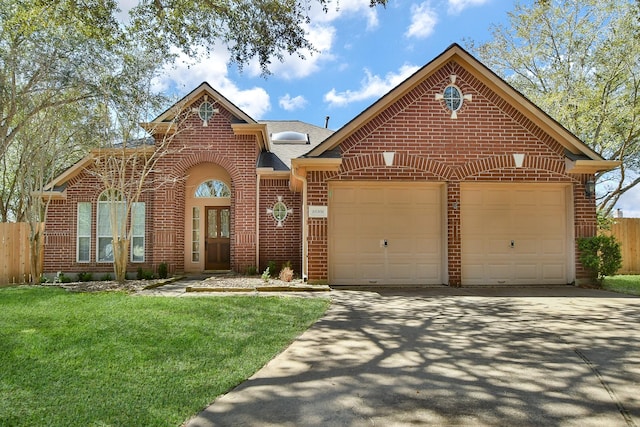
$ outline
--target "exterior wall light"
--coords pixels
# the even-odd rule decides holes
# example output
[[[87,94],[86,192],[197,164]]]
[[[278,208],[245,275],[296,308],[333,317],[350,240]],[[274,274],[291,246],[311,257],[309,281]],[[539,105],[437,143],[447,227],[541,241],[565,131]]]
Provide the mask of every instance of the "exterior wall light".
[[[590,179],[585,182],[585,196],[590,199],[591,198],[595,195],[595,181]]]

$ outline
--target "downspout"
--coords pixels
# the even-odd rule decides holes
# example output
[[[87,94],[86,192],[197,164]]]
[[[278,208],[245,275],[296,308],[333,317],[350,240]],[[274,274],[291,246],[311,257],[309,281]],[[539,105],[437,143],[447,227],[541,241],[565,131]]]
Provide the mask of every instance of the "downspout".
[[[295,178],[301,180],[303,184],[302,189],[302,265],[302,277],[304,282],[307,282],[308,278],[308,246],[307,237],[308,233],[307,224],[308,220],[307,215],[308,215],[307,208],[307,181],[306,172],[304,176],[296,174],[298,167],[294,167],[292,170],[292,173]]]
[[[256,232],[255,239],[256,244],[255,249],[255,253],[256,271],[258,272],[260,271],[259,256],[259,243],[260,241],[259,236],[260,228],[259,224],[260,218],[259,213],[260,215],[260,185],[261,177],[259,173],[257,173],[256,188],[256,205],[255,234]]]

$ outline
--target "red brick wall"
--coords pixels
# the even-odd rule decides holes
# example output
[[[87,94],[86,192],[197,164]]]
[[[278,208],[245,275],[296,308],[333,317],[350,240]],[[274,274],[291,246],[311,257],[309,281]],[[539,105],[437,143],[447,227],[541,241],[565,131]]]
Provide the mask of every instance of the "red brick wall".
[[[189,168],[204,162],[219,164],[231,175],[231,251],[232,269],[241,272],[252,266],[256,267],[256,160],[259,153],[255,136],[235,136],[231,127],[232,115],[218,104],[220,111],[204,126],[196,113],[189,113],[170,145],[166,155],[160,159],[155,169],[157,176],[164,177],[167,182],[144,196],[146,203],[146,261],[142,264],[130,264],[129,271],[135,273],[138,267],[155,270],[159,263],[166,262],[171,272],[180,272],[184,270],[185,175]],[[103,189],[98,182],[87,174],[82,173],[67,184],[67,200],[52,202],[47,217],[44,270],[48,273],[62,272],[73,273],[88,271],[95,272],[111,272],[113,268],[110,263],[95,263],[95,230],[97,198]],[[262,212],[260,260],[292,261],[295,270],[300,272],[301,245],[300,228],[301,208],[300,195],[290,193],[287,180],[266,180],[262,185],[261,210],[274,203],[275,195],[283,196],[283,201],[294,210],[281,229],[275,229]],[[81,201],[89,201],[93,203],[91,263],[76,263],[76,238],[77,204]],[[196,108],[204,100],[198,99],[191,106]],[[268,185],[276,185],[271,190]]]
[[[103,274],[113,273],[113,263],[96,262],[96,230],[98,198],[104,189],[97,178],[84,172],[69,182],[66,190],[67,200],[53,200],[49,207],[46,221],[43,271],[47,274],[62,272],[66,274],[72,273],[89,272],[94,273],[94,279],[100,279]],[[77,206],[78,202],[90,202],[92,206],[91,213],[92,230],[90,250],[91,249],[90,262],[76,263],[77,217]],[[139,202],[145,202],[145,218],[146,222],[145,243],[145,262],[129,264],[128,273],[136,274],[138,268],[155,271],[156,266],[153,261],[150,242],[153,234],[152,226],[153,219],[152,190],[142,193]]]
[[[301,230],[302,207],[300,193],[292,193],[289,189],[289,179],[262,179],[260,185],[260,194],[259,227],[260,231],[259,244],[259,264],[258,268],[260,272],[264,271],[270,261],[274,261],[278,269],[285,262],[291,262],[295,276],[301,277],[301,268],[302,248]],[[282,198],[282,202],[291,210],[280,228],[276,222],[271,213],[267,213],[267,209],[271,209],[278,200],[278,196]]]
[[[460,215],[453,203],[460,203],[460,183],[467,181],[504,182],[544,182],[573,183],[574,192],[576,236],[595,234],[595,204],[593,200],[585,200],[583,182],[587,177],[566,174],[563,147],[459,65],[454,62],[450,62],[364,125],[341,144],[343,163],[338,173],[316,172],[308,174],[308,190],[309,204],[327,205],[327,182],[336,180],[435,181],[447,183],[448,284],[459,286],[461,279]],[[309,280],[318,281],[327,280],[327,234],[326,219],[309,220]],[[465,101],[455,120],[440,100],[435,99],[451,81],[451,74],[457,75],[456,84],[464,94],[473,94],[473,101]],[[385,166],[382,154],[385,150],[395,152],[394,166]],[[524,163],[521,168],[516,168],[513,153],[525,153]],[[576,270],[578,278],[583,277],[585,273],[578,264]]]

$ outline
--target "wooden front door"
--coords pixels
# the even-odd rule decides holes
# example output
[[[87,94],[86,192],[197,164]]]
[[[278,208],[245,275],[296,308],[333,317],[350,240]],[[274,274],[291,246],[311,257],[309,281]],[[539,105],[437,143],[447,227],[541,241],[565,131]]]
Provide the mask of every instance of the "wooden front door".
[[[229,207],[206,207],[206,226],[205,233],[206,237],[205,248],[205,270],[230,270],[230,211]]]

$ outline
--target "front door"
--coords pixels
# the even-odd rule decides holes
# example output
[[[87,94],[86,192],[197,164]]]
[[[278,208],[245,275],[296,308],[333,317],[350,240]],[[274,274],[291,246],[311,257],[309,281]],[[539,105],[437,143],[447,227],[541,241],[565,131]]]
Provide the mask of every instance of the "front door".
[[[205,233],[206,237],[205,246],[205,270],[230,270],[230,211],[229,207],[206,207],[206,228]]]

